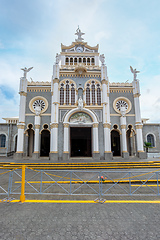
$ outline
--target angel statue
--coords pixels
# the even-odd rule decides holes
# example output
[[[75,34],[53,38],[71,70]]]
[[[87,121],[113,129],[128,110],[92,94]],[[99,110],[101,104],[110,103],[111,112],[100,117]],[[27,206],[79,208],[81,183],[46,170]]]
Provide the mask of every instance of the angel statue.
[[[100,56],[100,60],[102,64],[103,66],[105,62],[105,58],[104,54],[101,54]]]
[[[78,39],[75,39],[75,40],[80,42],[84,40],[82,37],[82,35],[86,34],[84,32],[83,34],[79,28],[79,25],[78,27],[75,34],[76,35],[78,36]]]
[[[20,69],[24,71],[24,76],[22,77],[26,78],[27,76],[27,72],[28,72],[32,69],[34,68],[32,67],[28,68],[28,70],[25,66],[25,68],[22,68]]]
[[[134,76],[134,80],[137,80],[137,73],[140,73],[140,71],[138,71],[135,69],[133,69],[130,65],[130,69]]]
[[[61,55],[57,53],[56,56],[56,64],[59,64],[61,56],[59,56]]]

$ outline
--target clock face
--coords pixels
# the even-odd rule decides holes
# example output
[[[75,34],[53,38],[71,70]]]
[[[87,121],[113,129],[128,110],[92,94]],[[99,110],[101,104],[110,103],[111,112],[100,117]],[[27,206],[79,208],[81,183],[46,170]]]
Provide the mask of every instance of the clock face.
[[[83,48],[80,46],[79,45],[76,49],[77,52],[83,52]]]

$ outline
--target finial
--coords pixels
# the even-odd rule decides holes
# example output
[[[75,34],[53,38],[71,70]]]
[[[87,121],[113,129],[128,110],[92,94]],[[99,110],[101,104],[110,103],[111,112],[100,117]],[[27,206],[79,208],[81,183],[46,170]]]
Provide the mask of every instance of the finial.
[[[75,34],[76,35],[78,36],[78,39],[74,39],[76,40],[74,41],[81,42],[84,40],[81,36],[85,34],[84,32],[83,34],[79,28],[79,24]]]

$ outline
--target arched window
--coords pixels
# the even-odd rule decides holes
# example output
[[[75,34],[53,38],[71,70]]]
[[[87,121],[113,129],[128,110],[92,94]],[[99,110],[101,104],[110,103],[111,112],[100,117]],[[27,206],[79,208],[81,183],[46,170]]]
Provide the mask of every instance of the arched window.
[[[77,58],[74,58],[74,65],[77,65]]]
[[[6,136],[3,134],[1,134],[0,137],[0,147],[3,148],[5,147],[6,143]]]
[[[71,84],[71,105],[74,105],[75,103],[75,91],[74,84]]]
[[[66,105],[69,105],[69,86],[68,82],[70,81],[65,81],[67,82],[66,87]]]
[[[92,104],[95,105],[95,85],[93,80],[91,87],[92,91]]]
[[[100,105],[101,105],[101,91],[100,86],[101,85],[97,84],[97,104]]]
[[[63,85],[65,84],[62,85],[61,83],[60,94],[60,105],[63,105],[64,103],[64,90]]]
[[[66,65],[69,65],[69,58],[66,58]]]
[[[94,62],[94,58],[92,58],[91,61],[91,65],[92,65],[96,64]]]
[[[151,143],[151,147],[155,147],[155,142],[154,135],[152,134],[148,134],[147,137],[147,142]]]
[[[90,65],[90,58],[87,58],[87,65]]]
[[[86,64],[86,58],[83,58],[83,63]]]
[[[86,104],[89,105],[90,105],[90,88],[88,86],[86,89]]]
[[[73,65],[73,58],[70,58],[70,65]]]
[[[79,63],[83,62],[82,61],[82,58],[79,58]]]

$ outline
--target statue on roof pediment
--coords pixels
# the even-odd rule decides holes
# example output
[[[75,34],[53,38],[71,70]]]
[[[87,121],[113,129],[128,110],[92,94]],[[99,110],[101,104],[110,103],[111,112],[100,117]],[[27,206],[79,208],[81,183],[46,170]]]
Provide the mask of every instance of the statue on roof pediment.
[[[79,28],[79,25],[78,27],[75,34],[76,35],[78,36],[78,39],[75,39],[76,42],[82,42],[84,40],[81,36],[85,34],[84,32],[83,34]]]

